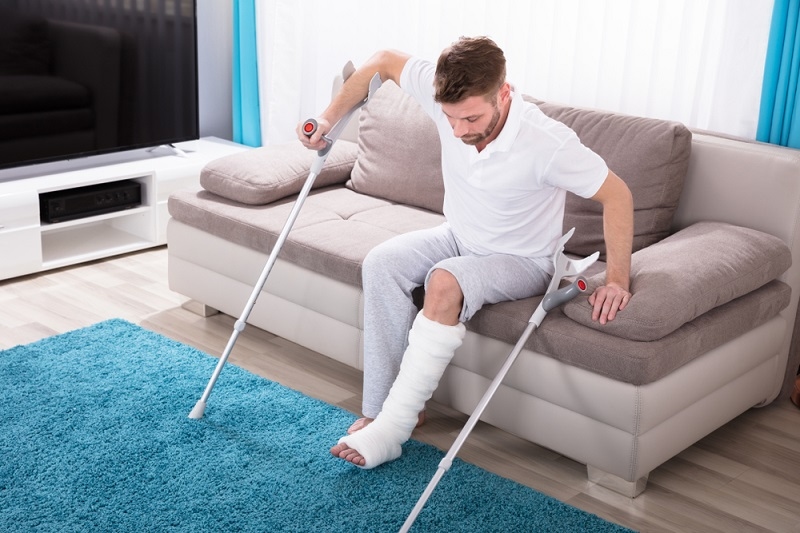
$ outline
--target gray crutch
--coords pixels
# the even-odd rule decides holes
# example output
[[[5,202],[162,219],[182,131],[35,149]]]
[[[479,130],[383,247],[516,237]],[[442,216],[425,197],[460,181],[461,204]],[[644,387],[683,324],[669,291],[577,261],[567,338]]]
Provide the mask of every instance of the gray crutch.
[[[382,83],[379,74],[376,73],[371,80],[367,97],[356,105],[338,121],[328,134],[323,137],[327,145],[317,152],[317,156],[311,167],[309,175],[302,188],[262,272],[250,296],[240,317],[235,324],[230,338],[215,368],[203,394],[189,414],[190,419],[199,419],[203,417],[207,401],[216,382],[232,350],[239,335],[246,328],[246,321],[270,273],[280,251],[298,215],[302,206],[323,166],[331,148],[355,112],[361,107],[367,103]],[[310,137],[317,129],[317,122],[313,119],[309,119],[303,125],[302,130],[304,134]],[[342,75],[346,79],[352,72],[352,67],[349,63]]]
[[[572,299],[587,288],[587,281],[579,275],[597,260],[599,251],[581,260],[571,260],[564,255],[564,246],[574,232],[573,228],[559,240],[553,259],[555,271],[544,297],[532,315],[526,328],[510,354],[444,458],[440,462],[436,472],[400,530],[401,533],[408,532],[443,475],[449,470],[456,455],[481,416],[532,333],[541,323],[548,311]],[[559,289],[560,281],[567,276],[578,276],[571,284]]]

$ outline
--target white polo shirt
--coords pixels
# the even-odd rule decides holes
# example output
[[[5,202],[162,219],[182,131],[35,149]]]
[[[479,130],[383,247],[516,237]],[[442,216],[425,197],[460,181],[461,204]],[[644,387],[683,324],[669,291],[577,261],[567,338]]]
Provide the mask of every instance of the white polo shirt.
[[[552,272],[550,261],[557,240],[561,238],[566,190],[588,199],[598,191],[608,174],[608,169],[603,159],[582,144],[575,133],[565,125],[546,116],[534,104],[524,101],[520,94],[513,93],[508,117],[499,135],[481,152],[455,137],[446,116],[434,99],[434,63],[411,57],[405,66],[400,79],[400,86],[418,101],[437,126],[442,146],[442,167],[444,183],[444,215],[459,241],[471,252],[480,255],[502,253],[535,258],[546,258],[541,267]]]

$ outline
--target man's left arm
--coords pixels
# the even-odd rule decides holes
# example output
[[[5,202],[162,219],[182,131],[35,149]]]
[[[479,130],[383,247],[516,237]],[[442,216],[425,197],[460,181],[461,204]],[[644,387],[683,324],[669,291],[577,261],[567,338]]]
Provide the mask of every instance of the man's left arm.
[[[604,182],[592,199],[603,204],[603,225],[607,264],[605,285],[598,287],[588,300],[593,307],[592,320],[598,320],[602,324],[614,319],[617,312],[624,309],[631,297],[630,288],[630,269],[633,234],[633,200],[630,190],[621,178],[610,171]]]

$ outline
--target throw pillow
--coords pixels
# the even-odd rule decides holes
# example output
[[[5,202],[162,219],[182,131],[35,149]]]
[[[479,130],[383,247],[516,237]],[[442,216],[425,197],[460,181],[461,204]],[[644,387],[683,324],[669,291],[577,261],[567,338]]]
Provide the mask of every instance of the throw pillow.
[[[576,298],[564,306],[564,313],[573,320],[583,325],[615,336],[637,341],[652,341],[660,339],[710,310],[746,294],[768,283],[786,271],[791,264],[791,252],[784,242],[776,237],[753,229],[716,222],[700,222],[686,228],[649,247],[635,253],[632,258],[631,285],[632,297],[625,309],[617,314],[614,320],[603,325],[591,320],[592,309],[587,298]],[[605,272],[589,277],[588,295],[604,282]]]
[[[298,140],[287,144],[267,146],[223,157],[210,162],[201,170],[200,181],[201,186],[211,192],[228,199],[251,205],[264,205],[299,192],[309,175],[311,166],[317,157],[317,153],[304,147]],[[314,188],[327,186],[345,182],[349,176],[357,155],[357,147],[355,143],[339,139],[333,146],[319,175],[314,182]]]
[[[345,185],[354,191],[364,194],[441,213],[443,209],[444,189],[441,168],[441,146],[435,125],[416,101],[390,80],[383,84],[360,113],[358,142],[359,154],[350,179]]]

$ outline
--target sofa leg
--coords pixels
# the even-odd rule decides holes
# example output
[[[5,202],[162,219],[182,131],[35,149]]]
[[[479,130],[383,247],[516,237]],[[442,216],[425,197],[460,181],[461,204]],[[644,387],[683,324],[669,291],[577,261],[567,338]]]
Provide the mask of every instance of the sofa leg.
[[[188,300],[182,304],[182,308],[183,308],[193,313],[205,318],[219,313],[218,310],[200,302],[195,300]]]
[[[614,491],[630,498],[634,498],[641,494],[645,489],[648,481],[649,473],[641,477],[634,481],[627,481],[620,477],[603,471],[594,467],[587,465],[587,473],[589,481],[596,484]]]

